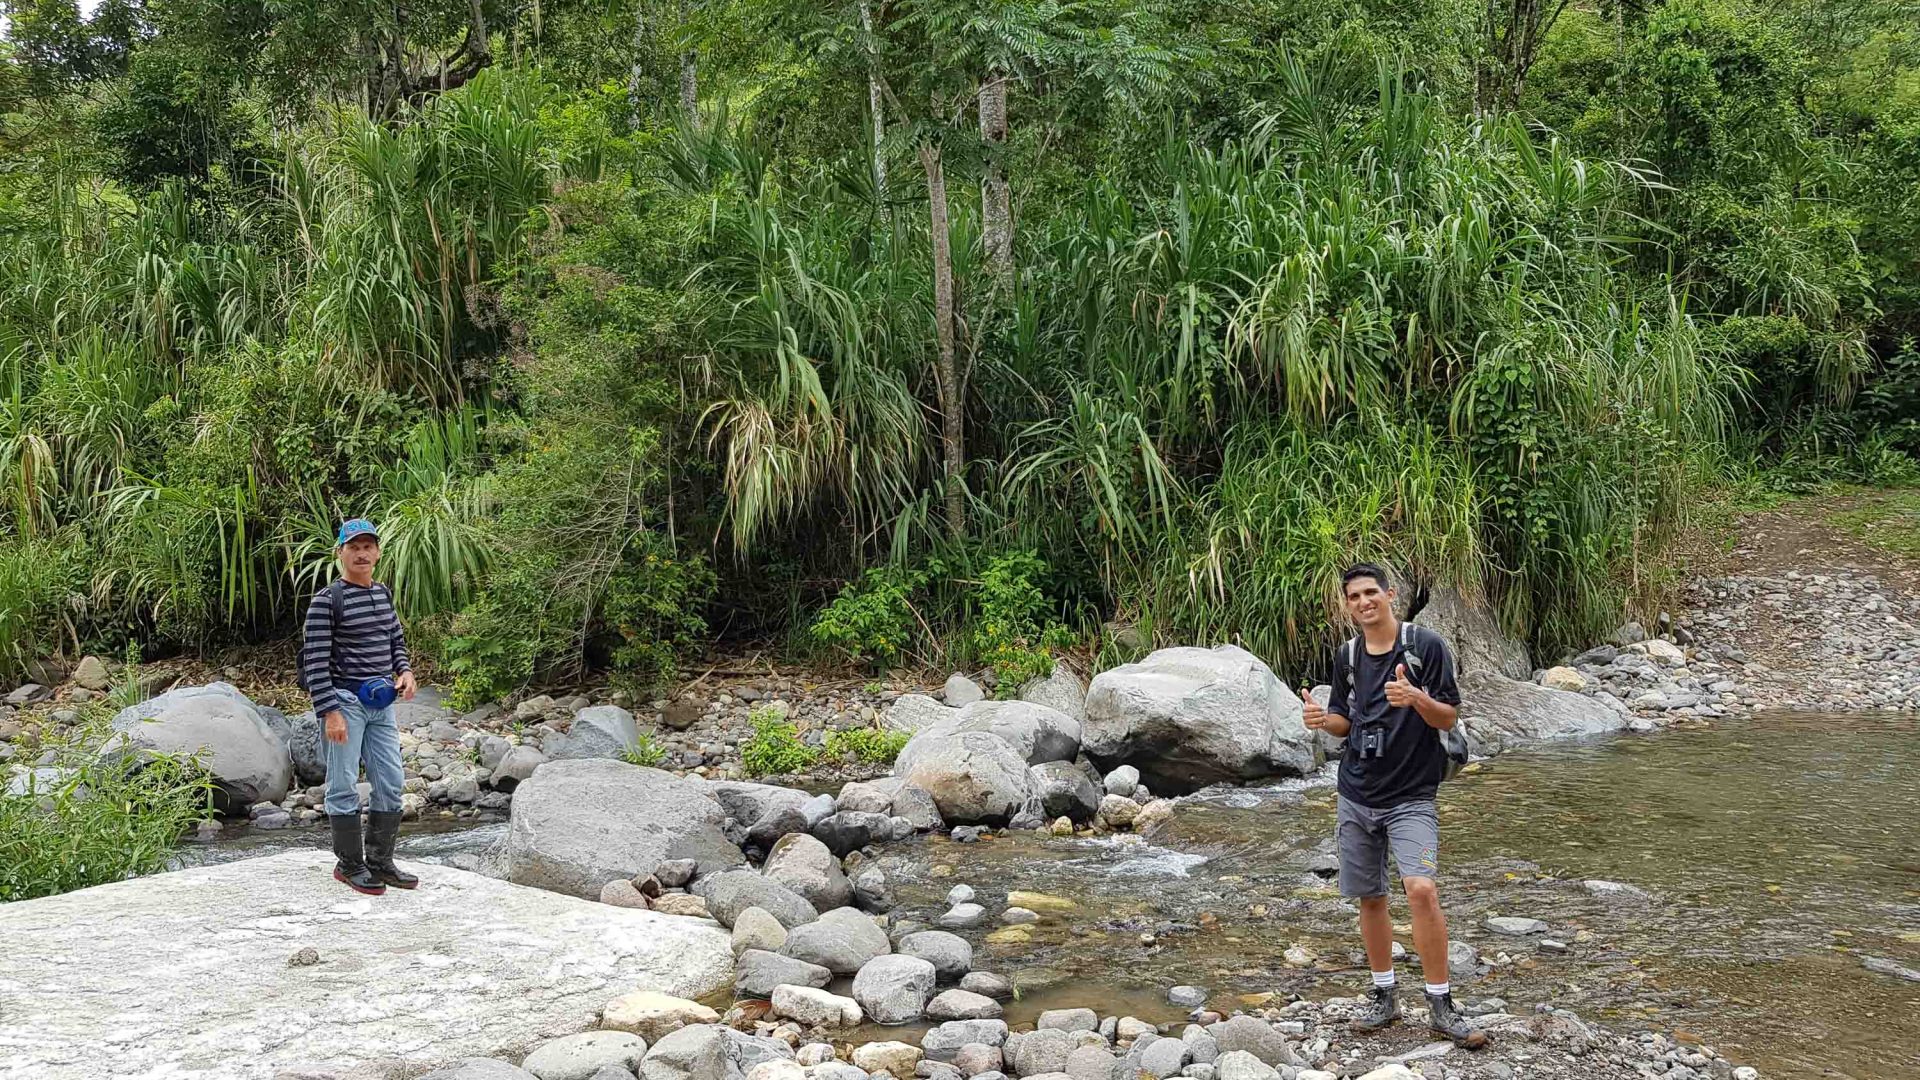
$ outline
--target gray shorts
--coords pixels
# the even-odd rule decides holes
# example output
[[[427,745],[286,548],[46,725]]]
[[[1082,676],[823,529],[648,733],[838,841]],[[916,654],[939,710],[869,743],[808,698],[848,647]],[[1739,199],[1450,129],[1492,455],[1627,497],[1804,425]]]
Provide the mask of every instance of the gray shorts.
[[[1439,833],[1436,804],[1429,800],[1409,802],[1387,809],[1373,809],[1339,796],[1337,802],[1337,841],[1340,890],[1343,896],[1357,898],[1380,896],[1388,893],[1387,858],[1390,850],[1401,877],[1437,877]]]

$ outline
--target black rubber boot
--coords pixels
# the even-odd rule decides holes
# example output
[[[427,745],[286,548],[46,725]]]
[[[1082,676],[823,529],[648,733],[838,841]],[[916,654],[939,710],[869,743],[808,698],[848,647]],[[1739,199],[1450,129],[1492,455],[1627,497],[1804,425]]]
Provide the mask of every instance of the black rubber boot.
[[[1382,1030],[1401,1018],[1401,1011],[1397,1005],[1395,988],[1375,986],[1370,991],[1371,1002],[1350,1023],[1351,1030],[1358,1033],[1366,1033]]]
[[[1430,1028],[1436,1034],[1452,1040],[1456,1044],[1470,1050],[1477,1050],[1486,1047],[1488,1038],[1485,1032],[1471,1027],[1452,1001],[1450,993],[1437,995],[1429,993],[1424,996],[1430,1012]]]
[[[333,875],[336,879],[358,892],[375,896],[384,894],[386,888],[367,866],[364,858],[359,814],[329,815],[334,852],[338,860]]]
[[[401,870],[394,861],[393,856],[402,816],[400,812],[376,812],[369,812],[366,831],[366,863],[372,875],[385,885],[403,889],[413,889],[419,884],[418,878]]]

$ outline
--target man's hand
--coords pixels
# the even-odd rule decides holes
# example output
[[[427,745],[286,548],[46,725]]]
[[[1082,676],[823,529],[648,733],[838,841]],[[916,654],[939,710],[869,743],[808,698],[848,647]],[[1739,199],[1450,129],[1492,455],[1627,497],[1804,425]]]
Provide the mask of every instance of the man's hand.
[[[1310,730],[1321,730],[1324,726],[1326,719],[1326,710],[1313,697],[1309,688],[1302,687],[1300,693],[1303,704],[1303,723]]]
[[[338,710],[331,710],[324,715],[324,730],[326,739],[331,742],[339,744],[347,742],[348,733],[347,725],[343,714]]]
[[[395,687],[402,701],[411,701],[417,692],[417,679],[412,671],[401,672],[395,682]]]
[[[1395,707],[1416,706],[1425,693],[1408,681],[1406,664],[1397,665],[1395,677],[1386,683],[1385,692],[1389,705]]]

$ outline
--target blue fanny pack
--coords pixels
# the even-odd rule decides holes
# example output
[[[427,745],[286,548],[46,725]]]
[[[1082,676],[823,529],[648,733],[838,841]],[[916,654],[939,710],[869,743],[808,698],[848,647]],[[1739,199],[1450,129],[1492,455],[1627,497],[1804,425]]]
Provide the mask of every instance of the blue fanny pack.
[[[397,697],[397,689],[392,681],[384,677],[376,677],[362,681],[355,689],[356,698],[366,707],[377,710],[385,708],[393,704]]]

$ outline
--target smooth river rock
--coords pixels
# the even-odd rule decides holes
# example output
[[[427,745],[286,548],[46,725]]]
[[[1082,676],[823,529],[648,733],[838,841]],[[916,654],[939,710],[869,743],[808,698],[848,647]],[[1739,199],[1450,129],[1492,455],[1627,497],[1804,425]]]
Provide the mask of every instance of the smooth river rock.
[[[1302,722],[1302,703],[1258,657],[1236,646],[1224,645],[1209,649],[1187,647],[1158,650],[1141,661],[1103,671],[1092,680],[1081,732],[1085,751],[1103,770],[1133,764],[1156,793],[1187,793],[1210,783],[1309,773],[1319,761],[1315,738]]]
[[[1458,679],[1462,695],[1460,714],[1475,752],[1493,753],[1534,742],[1607,734],[1625,727],[1626,717],[1589,696],[1516,680],[1482,670],[1465,674]]]
[[[282,802],[295,781],[287,734],[276,731],[254,703],[230,683],[216,682],[203,686],[181,687],[118,712],[111,723],[115,735],[103,746],[102,753],[198,755],[216,784],[216,803],[225,813],[243,812],[255,802]]]
[[[956,824],[1003,824],[1026,805],[1030,791],[1027,761],[1005,740],[988,732],[964,732],[949,735],[925,734],[915,736],[896,761],[895,773],[931,795],[944,822]]]
[[[0,906],[0,943],[34,942],[32,949],[7,948],[0,974],[0,1076],[55,1080],[148,1076],[198,1080],[252,1080],[298,1069],[406,1074],[465,1058],[518,1058],[551,1037],[590,1026],[608,1000],[641,986],[692,1000],[728,986],[733,968],[727,935],[710,923],[603,905],[437,865],[408,863],[422,885],[376,898],[353,895],[331,878],[332,854],[312,849],[173,872]],[[318,951],[318,964],[292,966],[287,959],[305,946]]]
[[[663,861],[694,858],[703,874],[744,863],[744,856],[723,834],[724,811],[703,782],[682,780],[669,773],[609,759],[548,761],[513,791],[505,850],[507,880],[589,899],[597,898],[606,881],[652,874]]]

